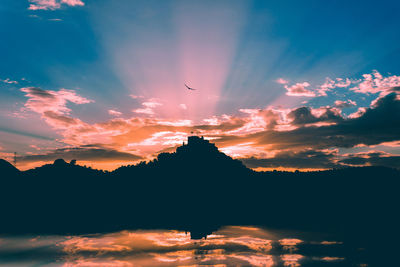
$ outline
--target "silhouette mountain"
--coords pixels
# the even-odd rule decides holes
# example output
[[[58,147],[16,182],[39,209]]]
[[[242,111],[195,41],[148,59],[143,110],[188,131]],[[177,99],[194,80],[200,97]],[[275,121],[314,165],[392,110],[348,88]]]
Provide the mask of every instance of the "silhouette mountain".
[[[162,173],[173,174],[173,176],[168,178],[171,180],[178,180],[181,178],[188,180],[192,178],[198,178],[205,179],[204,182],[197,185],[206,184],[205,180],[213,178],[217,173],[224,174],[231,172],[238,174],[247,175],[253,172],[253,171],[244,166],[241,161],[232,159],[232,158],[219,151],[217,147],[213,144],[201,137],[192,136],[188,138],[188,143],[177,148],[175,153],[162,153],[154,160],[147,163],[142,162],[138,165],[132,166],[124,166],[117,169],[111,174],[116,175],[127,175],[132,174],[136,171],[144,171],[154,173]],[[218,182],[219,178],[213,182]]]
[[[20,172],[19,171],[19,170],[12,165],[12,164],[5,160],[1,159],[0,160],[0,170],[2,174],[6,176],[9,175],[14,175]]]
[[[398,231],[398,215],[400,170],[381,167],[363,167],[311,172],[256,172],[247,168],[238,160],[233,159],[218,150],[217,146],[202,138],[193,136],[188,138],[188,143],[178,147],[174,153],[162,153],[152,161],[121,167],[111,172],[96,170],[59,159],[53,163],[23,172],[15,171],[14,167],[3,160],[0,164],[1,182],[0,207],[3,215],[0,224],[0,234],[22,234],[26,233],[49,234],[75,234],[149,228],[158,229],[180,229],[190,231],[192,238],[202,238],[222,225],[256,225],[276,228],[334,233],[338,238],[364,247],[369,245],[376,251],[382,242],[391,243],[390,237]]]

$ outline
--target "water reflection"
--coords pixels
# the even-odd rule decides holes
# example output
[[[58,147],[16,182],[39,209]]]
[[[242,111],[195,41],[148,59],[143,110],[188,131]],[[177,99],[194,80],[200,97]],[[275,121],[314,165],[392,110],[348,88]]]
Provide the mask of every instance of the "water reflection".
[[[116,233],[79,236],[43,236],[24,238],[0,238],[0,266],[16,265],[21,266],[64,266],[68,267],[89,266],[194,266],[200,265],[223,266],[240,266],[244,265],[261,266],[319,266],[323,264],[328,265],[336,262],[342,262],[346,260],[342,255],[337,255],[337,247],[344,246],[340,241],[326,241],[306,240],[295,236],[290,237],[255,227],[229,226],[223,228],[203,240],[190,240],[190,234],[180,231],[167,230],[147,231],[124,231]],[[335,247],[334,251],[328,248]]]

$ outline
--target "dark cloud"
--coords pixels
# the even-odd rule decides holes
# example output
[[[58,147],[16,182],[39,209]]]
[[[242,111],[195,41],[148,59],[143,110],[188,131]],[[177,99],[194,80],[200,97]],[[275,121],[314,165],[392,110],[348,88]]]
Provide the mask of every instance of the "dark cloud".
[[[58,113],[51,111],[45,111],[44,114],[45,118],[54,120],[67,126],[73,125],[78,123],[76,119],[66,116],[58,114]]]
[[[3,132],[18,135],[34,138],[36,139],[47,140],[51,141],[55,139],[53,138],[39,135],[28,132],[16,130],[17,129],[12,129],[8,128],[0,127],[0,132]]]
[[[395,168],[400,168],[400,156],[394,155],[388,155],[387,153],[379,152],[368,152],[370,153],[351,154],[347,156],[349,157],[338,162],[345,165],[362,166],[369,165],[374,166],[383,166]]]
[[[142,157],[125,152],[121,152],[114,150],[101,147],[96,147],[89,145],[85,146],[72,148],[65,148],[59,149],[49,152],[45,154],[37,155],[30,155],[24,156],[19,158],[19,161],[24,162],[49,161],[53,161],[60,158],[64,159],[68,161],[75,159],[79,161],[95,161],[99,162],[104,161],[136,161],[142,159]]]
[[[337,155],[335,151],[324,151],[304,150],[296,152],[290,151],[285,151],[277,153],[273,158],[253,158],[241,159],[246,166],[250,168],[264,167],[269,168],[287,167],[296,168],[322,168],[327,169],[337,167],[335,160]]]
[[[292,119],[292,124],[295,125],[301,125],[314,123],[321,122],[339,122],[343,121],[343,119],[334,109],[330,108],[323,108],[325,109],[323,113],[319,116],[318,117],[313,114],[312,113],[310,108],[308,107],[302,107],[295,109],[288,114],[288,118]]]
[[[46,90],[40,89],[42,88],[34,87],[29,87],[25,88],[20,89],[24,92],[28,93],[33,96],[36,96],[42,98],[51,99],[55,99],[55,97],[53,94]]]
[[[246,142],[250,142],[256,145],[268,147],[268,149],[284,151],[276,154],[274,158],[250,158],[242,159],[247,166],[252,168],[263,167],[324,168],[330,168],[350,165],[363,166],[368,165],[393,167],[400,168],[400,156],[387,154],[380,152],[371,152],[366,155],[362,154],[350,154],[339,161],[335,160],[338,155],[325,149],[341,147],[350,148],[362,144],[367,146],[400,140],[400,101],[396,93],[392,93],[378,99],[373,107],[367,109],[362,116],[355,118],[342,118],[331,112],[328,108],[322,118],[316,117],[312,114],[309,108],[300,108],[293,111],[290,115],[298,129],[283,131],[268,130],[243,136],[219,136],[215,143],[222,146],[230,146]],[[336,122],[335,124],[326,126],[307,126],[307,124],[324,121]]]
[[[337,120],[336,124],[327,126],[303,126],[294,130],[288,131],[265,131],[247,136],[248,140],[256,141],[260,145],[270,144],[278,149],[292,148],[293,149],[301,147],[307,148],[320,149],[335,147],[353,147],[360,144],[369,145],[376,145],[385,142],[395,141],[400,139],[400,102],[397,98],[396,93],[392,93],[378,100],[373,108],[368,108],[364,114],[358,118],[338,119],[331,115],[327,114],[325,119]],[[309,113],[303,108],[300,113],[305,115],[295,117],[300,125],[306,122],[315,120],[312,115],[306,115]]]
[[[297,151],[299,152],[287,151],[278,152],[273,158],[245,158],[240,160],[248,167],[253,168],[263,167],[268,168],[277,168],[281,167],[288,168],[296,168],[303,169],[307,168],[322,169],[329,169],[350,166],[382,166],[396,168],[400,168],[400,156],[396,155],[392,155],[384,152],[376,152],[376,151],[351,154],[346,155],[345,158],[338,160],[339,156],[336,151],[330,150],[317,151],[311,150]]]

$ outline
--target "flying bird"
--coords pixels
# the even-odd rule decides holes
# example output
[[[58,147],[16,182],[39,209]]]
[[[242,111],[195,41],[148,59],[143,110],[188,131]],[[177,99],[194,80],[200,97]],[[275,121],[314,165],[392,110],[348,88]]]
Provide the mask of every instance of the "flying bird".
[[[187,89],[190,90],[197,90],[188,86],[188,85],[184,84]]]

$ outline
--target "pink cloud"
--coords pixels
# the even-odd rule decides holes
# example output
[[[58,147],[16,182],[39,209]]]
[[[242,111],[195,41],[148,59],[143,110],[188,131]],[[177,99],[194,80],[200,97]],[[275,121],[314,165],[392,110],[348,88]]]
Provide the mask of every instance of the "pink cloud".
[[[155,108],[159,106],[162,106],[162,103],[155,101],[157,100],[151,99],[149,101],[145,102],[142,103],[142,105],[148,108]]]
[[[56,130],[61,131],[61,134],[71,140],[80,140],[72,143],[77,143],[84,142],[85,136],[85,132],[93,132],[94,127],[81,121],[79,118],[73,118],[69,116],[71,109],[67,106],[68,102],[76,104],[87,104],[95,101],[77,95],[75,91],[72,90],[62,89],[58,91],[45,90],[35,87],[27,87],[25,88],[21,88],[21,91],[27,93],[24,95],[30,99],[24,104],[25,108],[41,115],[41,116],[46,122],[48,124]]]
[[[52,10],[59,9],[61,6],[61,4],[55,0],[29,0],[32,4],[27,8],[30,10]]]
[[[76,94],[76,92],[72,90],[62,89],[58,91],[45,90],[35,87],[26,87],[21,89],[21,91],[27,93],[24,95],[30,99],[25,103],[25,107],[37,113],[43,114],[46,112],[51,111],[60,114],[68,114],[71,110],[66,106],[67,102],[71,102],[75,104],[84,104],[93,102],[95,101],[87,99]]]
[[[156,99],[153,98],[146,101],[141,104],[145,107],[143,108],[134,109],[133,112],[141,114],[152,115],[156,114],[155,113],[154,109],[158,107],[164,105],[161,103]]]
[[[148,108],[140,108],[138,109],[134,109],[133,112],[140,114],[153,115],[155,114],[153,110],[154,109]]]
[[[84,6],[84,2],[80,0],[33,0],[29,0],[30,4],[28,8],[30,10],[53,10],[60,9],[63,3],[64,4],[70,6]]]
[[[311,91],[306,89],[306,87],[308,87],[311,85],[307,82],[302,82],[304,83],[297,83],[294,85],[290,86],[286,85],[284,86],[286,90],[287,90],[286,95],[291,96],[300,96],[311,97],[315,97],[316,95],[315,93]]]
[[[335,83],[336,87],[345,88],[350,86],[352,82],[349,78],[344,79],[340,78],[337,78],[336,80],[337,82]]]
[[[7,78],[3,80],[1,78],[0,81],[1,82],[9,84],[18,84],[18,82],[10,79],[11,78]]]
[[[360,117],[367,111],[367,108],[363,107],[359,107],[357,111],[349,115],[348,118],[352,118],[352,119]]]
[[[377,71],[375,69],[372,73],[368,74],[363,74],[361,79],[354,80],[347,78],[345,79],[341,78],[337,78],[333,80],[328,77],[325,83],[319,86],[318,91],[320,95],[325,96],[327,91],[330,91],[335,88],[347,88],[354,84],[355,86],[349,89],[352,91],[359,92],[357,93],[372,94],[379,93],[384,94],[392,89],[391,88],[400,86],[400,76],[393,75],[385,77]]]
[[[282,84],[288,84],[289,82],[289,81],[282,78],[280,78],[276,80],[277,83]]]
[[[326,78],[325,84],[324,82],[318,89],[318,92],[320,96],[326,96],[327,94],[326,92],[331,90],[331,89],[335,88],[335,81],[331,80],[330,78]]]
[[[145,98],[143,96],[131,94],[129,96],[133,99]]]
[[[324,83],[316,87],[315,92],[305,89],[305,87],[309,87],[310,85],[308,82],[298,83],[292,86],[289,86],[285,85],[285,88],[288,90],[287,95],[296,96],[306,96],[310,97],[319,96],[327,96],[327,92],[332,91],[332,89],[337,88],[337,87],[344,88],[350,86],[352,82],[350,79],[346,78],[347,79],[338,78],[335,80],[330,79],[332,78],[327,77]],[[281,83],[281,84],[285,84],[286,83]],[[288,81],[282,80],[286,82]]]
[[[120,116],[123,114],[121,112],[114,110],[108,110],[108,113],[113,116]]]
[[[135,113],[148,115],[152,116],[134,116],[130,118],[113,118],[102,122],[88,123],[71,115],[70,102],[76,104],[87,104],[93,101],[78,95],[75,91],[63,89],[57,91],[45,90],[33,87],[21,88],[28,98],[25,104],[25,108],[41,115],[42,119],[62,136],[61,141],[69,145],[101,144],[113,149],[141,156],[148,159],[160,151],[167,151],[175,146],[182,144],[191,133],[202,135],[216,143],[220,149],[235,157],[244,157],[255,156],[264,157],[272,151],[280,149],[300,149],[323,145],[313,143],[318,141],[318,128],[322,126],[332,136],[336,136],[335,128],[329,128],[329,125],[339,124],[348,119],[355,119],[364,115],[366,111],[373,109],[373,107],[360,109],[346,118],[341,112],[341,107],[357,105],[353,100],[335,101],[335,107],[324,106],[319,108],[311,108],[303,107],[292,109],[284,109],[271,106],[263,109],[241,109],[237,115],[229,115],[211,116],[198,122],[186,119],[162,119],[153,111],[162,105],[161,100],[153,98],[144,100],[141,109],[134,110]],[[304,138],[310,138],[301,134],[303,130],[308,135],[317,137],[309,142]],[[357,144],[350,132],[349,146]],[[119,111],[113,110],[108,110],[110,115],[120,115]],[[332,139],[332,144],[336,144],[336,139]],[[383,141],[396,140],[387,138]],[[326,140],[321,137],[319,141]],[[326,136],[326,131],[321,133]],[[340,135],[346,134],[340,131]],[[377,104],[382,105],[381,101]],[[341,141],[338,139],[339,146]]]
[[[41,148],[35,145],[30,145],[30,147],[36,150],[41,150]]]
[[[349,99],[349,100],[346,101],[336,100],[334,103],[337,108],[344,108],[353,107],[357,105],[357,103],[356,102]]]
[[[293,96],[304,96],[308,97],[323,96],[327,96],[327,92],[332,91],[336,88],[349,88],[350,91],[367,94],[374,94],[379,93],[381,98],[392,92],[393,92],[394,88],[400,87],[400,76],[393,75],[385,77],[377,71],[375,69],[372,73],[368,74],[363,74],[361,79],[356,80],[348,78],[340,78],[332,79],[327,77],[324,83],[318,86],[316,86],[314,90],[309,90],[310,85],[308,82],[298,83],[291,86],[288,85],[288,81],[281,78],[276,81],[278,83],[283,84],[286,90],[287,90],[286,95]],[[350,88],[353,84],[354,86]]]
[[[66,5],[73,6],[84,6],[84,5],[83,1],[79,0],[61,0],[61,3],[68,4]]]

